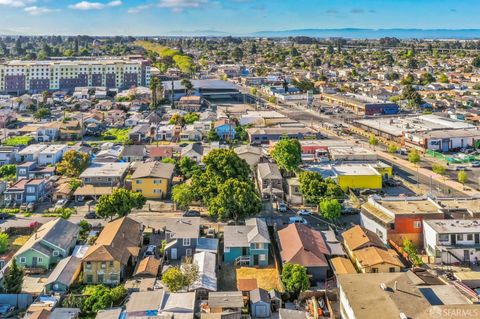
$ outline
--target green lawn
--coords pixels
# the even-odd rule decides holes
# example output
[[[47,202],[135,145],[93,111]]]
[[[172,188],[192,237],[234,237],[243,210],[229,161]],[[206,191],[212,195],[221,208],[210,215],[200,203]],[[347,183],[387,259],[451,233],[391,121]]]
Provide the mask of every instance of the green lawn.
[[[6,140],[5,139],[4,145],[11,146],[17,146],[26,145],[30,144],[33,140],[33,138],[32,137],[24,136],[19,136],[17,137],[11,137]]]
[[[129,128],[124,128],[120,129],[116,128],[111,128],[104,132],[101,137],[104,141],[116,142],[120,142],[123,143],[127,141],[128,141],[129,137],[128,137],[130,130]]]

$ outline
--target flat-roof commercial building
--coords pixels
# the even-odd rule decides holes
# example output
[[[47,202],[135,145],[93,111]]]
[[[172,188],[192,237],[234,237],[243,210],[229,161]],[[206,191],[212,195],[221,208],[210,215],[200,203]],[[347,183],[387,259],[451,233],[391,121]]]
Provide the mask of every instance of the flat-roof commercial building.
[[[459,129],[434,130],[425,132],[405,132],[405,143],[414,147],[420,148],[425,151],[430,150],[442,152],[448,152],[457,149],[479,145],[480,139],[480,130],[477,128],[463,128]]]
[[[355,125],[365,131],[384,138],[390,140],[400,143],[404,143],[410,134],[423,132],[452,130],[471,129],[475,129],[474,125],[457,120],[436,115],[430,114],[429,115],[398,117],[393,117],[383,118],[381,117],[369,119],[362,119],[354,121],[354,125]]]
[[[397,114],[399,111],[399,107],[396,103],[385,101],[378,100],[373,98],[359,95],[351,94],[329,94],[323,93],[321,95],[321,99],[329,103],[335,104],[348,109],[352,110],[355,114],[360,115],[373,115],[377,114],[390,115]]]
[[[58,90],[73,91],[77,87],[129,88],[133,86],[148,86],[150,81],[150,63],[146,60],[141,59],[117,58],[110,58],[49,60],[43,61],[26,61],[14,60],[0,63],[0,92],[8,94],[21,94],[25,92],[38,93],[47,90]]]
[[[210,99],[213,98],[228,98],[237,97],[240,93],[238,87],[234,84],[230,82],[221,80],[191,80],[193,87],[193,92],[190,92],[190,95],[195,95]],[[164,81],[162,83],[164,90],[164,96],[171,99],[172,87],[173,82],[174,99],[177,100],[186,95],[186,90],[181,81]]]

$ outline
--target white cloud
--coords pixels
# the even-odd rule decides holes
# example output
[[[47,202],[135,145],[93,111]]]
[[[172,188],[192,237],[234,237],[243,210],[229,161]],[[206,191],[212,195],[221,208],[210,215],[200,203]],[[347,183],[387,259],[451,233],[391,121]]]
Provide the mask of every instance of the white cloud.
[[[147,4],[145,5],[140,5],[136,7],[133,7],[127,10],[128,13],[138,13],[145,10],[149,9],[153,6],[151,4]]]
[[[54,12],[61,11],[57,9],[52,9],[44,7],[31,6],[29,7],[24,8],[24,11],[33,16],[35,16],[49,13]]]
[[[36,0],[0,0],[0,6],[19,7],[24,7],[27,5],[32,4],[36,2]]]
[[[198,8],[208,3],[208,0],[160,0],[158,6],[162,8],[167,8],[171,9],[176,12],[180,12],[184,10],[184,9],[193,8]]]
[[[111,7],[115,7],[120,6],[122,5],[122,1],[115,0],[107,3],[96,2],[82,1],[75,4],[68,6],[72,9],[79,10],[99,10]]]

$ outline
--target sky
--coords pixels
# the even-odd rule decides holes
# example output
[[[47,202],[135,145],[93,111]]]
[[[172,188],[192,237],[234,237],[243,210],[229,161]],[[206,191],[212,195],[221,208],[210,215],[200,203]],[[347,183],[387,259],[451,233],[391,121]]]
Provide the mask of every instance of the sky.
[[[278,31],[296,29],[369,28],[373,29],[384,28],[464,29],[480,29],[480,22],[478,16],[480,0],[292,0],[0,0],[0,34],[51,35],[173,35],[189,32],[203,32],[212,30],[237,35],[245,35],[258,31]]]

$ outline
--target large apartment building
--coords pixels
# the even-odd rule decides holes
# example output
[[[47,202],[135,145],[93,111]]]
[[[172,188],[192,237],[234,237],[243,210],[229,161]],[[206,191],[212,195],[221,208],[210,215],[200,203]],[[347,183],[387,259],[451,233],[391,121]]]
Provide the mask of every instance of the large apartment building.
[[[47,90],[59,90],[72,91],[77,87],[96,87],[119,88],[129,88],[133,86],[148,86],[150,81],[150,66],[148,61],[143,59],[125,58],[100,58],[96,59],[79,59],[36,61],[24,61],[14,60],[0,63],[0,93],[15,94],[19,94],[27,92],[32,93],[38,93]]]

